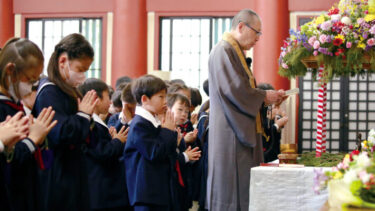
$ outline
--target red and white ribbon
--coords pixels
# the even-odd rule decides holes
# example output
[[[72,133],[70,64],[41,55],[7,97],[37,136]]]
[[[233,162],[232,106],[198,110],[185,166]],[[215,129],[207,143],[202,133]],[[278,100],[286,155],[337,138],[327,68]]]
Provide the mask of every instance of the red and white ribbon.
[[[319,72],[318,77],[320,83],[319,85],[318,98],[318,102],[317,107],[318,105],[317,112],[317,124],[316,145],[316,157],[320,157],[322,153],[326,152],[326,116],[327,108],[326,110],[327,100],[327,83],[326,83],[321,80],[323,73],[324,69],[324,65],[319,67]]]

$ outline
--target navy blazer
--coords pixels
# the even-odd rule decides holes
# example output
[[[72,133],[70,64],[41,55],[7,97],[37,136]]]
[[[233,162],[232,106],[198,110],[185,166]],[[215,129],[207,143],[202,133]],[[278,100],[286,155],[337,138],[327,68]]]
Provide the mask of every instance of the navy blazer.
[[[127,124],[122,124],[119,118],[120,113],[121,112],[117,113],[111,116],[109,120],[107,125],[109,126],[107,127],[115,127],[115,128],[117,132],[120,131],[123,126],[125,126],[126,129],[129,125],[129,124],[125,123]]]
[[[151,122],[140,116],[136,115],[133,119],[130,127],[127,141],[124,152],[127,188],[128,190],[130,204],[133,206],[137,203],[143,203],[156,205],[169,206],[170,202],[170,156],[176,156],[177,138],[177,132],[164,128],[159,127],[155,128]]]
[[[29,139],[19,141],[14,148],[13,158],[9,164],[4,153],[0,153],[0,204],[1,210],[37,210],[37,202],[36,191],[37,187],[35,183],[36,182],[37,166],[32,152],[31,152],[29,147],[36,148],[33,142]],[[13,116],[18,112],[23,110],[22,104],[16,103],[12,100],[0,93],[0,122],[4,121],[8,115]]]
[[[90,133],[90,141],[88,145],[84,150],[86,155],[87,163],[90,199],[90,205],[91,209],[100,209],[115,208],[129,206],[129,202],[126,188],[125,175],[125,169],[123,163],[119,161],[124,149],[124,144],[118,139],[112,139],[110,134],[108,128],[96,122]]]
[[[47,78],[41,80],[35,104],[32,112],[35,117],[40,113],[42,109],[51,106],[55,112],[54,120],[58,121],[57,125],[52,129],[48,135],[49,146],[53,153],[53,162],[51,168],[39,173],[41,190],[41,199],[44,203],[41,210],[89,210],[89,198],[87,176],[87,168],[83,153],[81,148],[85,145],[89,134],[90,123],[89,116],[79,112],[77,104],[70,96],[65,93],[56,85],[46,85],[43,89],[39,90],[44,84],[49,82]]]

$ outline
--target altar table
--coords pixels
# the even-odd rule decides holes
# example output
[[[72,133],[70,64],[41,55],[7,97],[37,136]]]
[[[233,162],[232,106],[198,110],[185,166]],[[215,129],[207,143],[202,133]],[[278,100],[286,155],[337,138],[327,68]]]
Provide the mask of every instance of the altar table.
[[[314,167],[293,168],[287,167],[267,167],[262,166],[258,167],[251,168],[250,195],[249,211],[272,211],[276,210],[279,211],[288,210],[315,211],[319,210],[328,199],[328,191],[326,190],[321,191],[319,195],[315,193],[313,189]],[[324,171],[331,170],[331,168],[323,168]]]

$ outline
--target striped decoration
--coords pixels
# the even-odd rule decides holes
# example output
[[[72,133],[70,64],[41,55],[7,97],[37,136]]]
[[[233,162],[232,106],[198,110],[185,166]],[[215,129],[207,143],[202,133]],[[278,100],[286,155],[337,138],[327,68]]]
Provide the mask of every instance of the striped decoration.
[[[326,153],[326,126],[327,100],[327,83],[325,82],[320,81],[318,93],[317,123],[316,147],[316,157],[320,157],[322,153]],[[318,80],[320,80],[322,76],[324,70],[324,66],[320,66],[319,69]]]

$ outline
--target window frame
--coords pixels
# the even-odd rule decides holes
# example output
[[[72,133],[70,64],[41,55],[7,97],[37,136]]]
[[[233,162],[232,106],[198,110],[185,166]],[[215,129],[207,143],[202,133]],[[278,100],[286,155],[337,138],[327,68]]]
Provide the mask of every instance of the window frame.
[[[107,71],[106,67],[107,61],[107,24],[108,22],[107,13],[66,13],[62,14],[56,13],[52,14],[46,13],[42,13],[40,14],[21,14],[21,37],[27,37],[27,21],[31,19],[52,19],[50,20],[57,19],[80,19],[87,18],[89,19],[94,18],[98,18],[102,19],[102,32],[101,53],[101,79],[106,82],[107,76]]]

